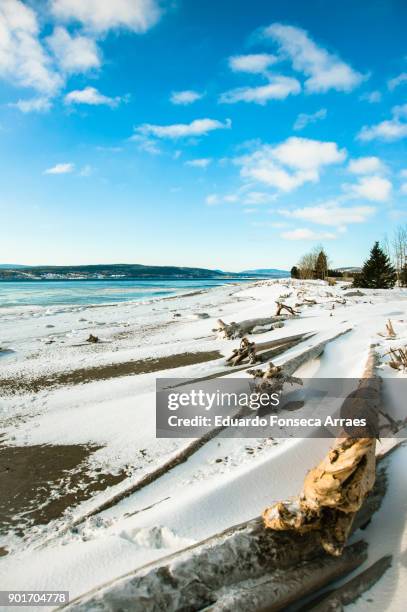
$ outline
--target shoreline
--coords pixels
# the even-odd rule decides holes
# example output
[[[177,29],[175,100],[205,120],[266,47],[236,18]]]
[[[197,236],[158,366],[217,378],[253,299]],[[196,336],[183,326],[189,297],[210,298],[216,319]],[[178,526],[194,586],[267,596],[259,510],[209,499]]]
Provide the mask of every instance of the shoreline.
[[[259,343],[300,334],[316,334],[272,358],[276,366],[347,327],[353,330],[328,344],[322,356],[301,367],[298,376],[341,377],[358,378],[372,339],[379,343],[384,355],[390,342],[378,335],[390,317],[402,341],[407,340],[407,291],[369,291],[345,299],[344,282],[331,287],[320,281],[262,280],[251,283],[228,284],[156,299],[153,304],[139,301],[94,306],[21,308],[3,317],[3,337],[14,353],[2,357],[2,379],[10,384],[21,379],[24,390],[7,396],[1,390],[3,431],[0,450],[36,465],[35,453],[45,446],[51,456],[58,456],[62,470],[66,458],[63,449],[81,457],[83,448],[93,448],[76,466],[71,466],[63,473],[69,497],[59,496],[56,484],[61,475],[44,464],[43,476],[56,497],[50,506],[51,522],[30,526],[23,521],[31,516],[29,503],[16,513],[17,523],[23,525],[24,538],[12,531],[0,536],[0,548],[9,552],[0,558],[0,577],[12,586],[24,575],[28,589],[40,583],[58,589],[66,568],[72,577],[72,595],[78,595],[133,568],[183,547],[186,539],[196,541],[260,513],[270,501],[298,493],[306,469],[313,466],[329,447],[329,439],[304,440],[212,437],[205,440],[155,438],[155,376],[195,379],[206,378],[248,376],[244,370],[228,373],[223,355],[227,357],[241,340],[217,339],[213,331],[218,317],[228,323],[273,315],[282,294],[290,306],[302,301],[303,292],[315,303],[302,306],[300,316],[288,318],[281,327],[249,337]],[[171,545],[158,548],[149,543],[158,529],[168,530]],[[29,380],[39,379],[44,382],[33,394]],[[85,343],[90,333],[100,336],[99,344]],[[195,355],[192,361],[177,363],[178,355]],[[119,375],[103,378],[97,374],[117,371]],[[108,568],[102,564],[105,554],[112,560]],[[39,503],[47,517],[46,498]],[[22,489],[24,474],[30,471],[22,469],[19,476]],[[85,373],[80,381],[74,379],[78,371]],[[204,355],[216,357],[205,362]],[[44,562],[52,554],[52,564]],[[386,366],[390,377],[395,372]],[[60,377],[61,384],[52,385]]]

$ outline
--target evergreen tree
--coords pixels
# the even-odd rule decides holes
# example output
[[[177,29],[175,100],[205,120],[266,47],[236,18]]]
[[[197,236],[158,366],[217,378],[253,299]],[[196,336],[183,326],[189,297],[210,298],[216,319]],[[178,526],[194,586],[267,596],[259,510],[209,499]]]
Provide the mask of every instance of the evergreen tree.
[[[323,250],[321,250],[318,255],[316,262],[314,273],[315,278],[318,279],[324,280],[327,275],[328,268],[326,255]]]
[[[371,251],[369,259],[365,262],[361,273],[355,277],[353,285],[356,287],[371,288],[390,288],[394,287],[397,278],[395,270],[391,264],[389,258],[380,247],[378,242],[376,242]]]
[[[295,266],[293,266],[290,273],[291,274],[291,278],[295,279],[299,279],[300,277],[300,273],[299,269]]]
[[[407,287],[407,262],[405,262],[400,272],[399,278],[400,284],[403,287]]]

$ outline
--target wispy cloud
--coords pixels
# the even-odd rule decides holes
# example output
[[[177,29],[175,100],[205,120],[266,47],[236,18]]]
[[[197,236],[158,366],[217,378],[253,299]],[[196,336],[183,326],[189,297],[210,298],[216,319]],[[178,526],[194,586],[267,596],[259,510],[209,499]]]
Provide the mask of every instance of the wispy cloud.
[[[368,92],[366,92],[360,95],[359,99],[362,101],[365,101],[371,104],[379,103],[382,99],[382,95],[380,91],[376,90]]]
[[[96,88],[89,86],[81,90],[74,90],[65,95],[64,100],[67,105],[77,104],[94,105],[104,105],[112,107],[116,107],[122,100],[122,98],[118,96],[113,98],[100,93]]]
[[[256,54],[238,55],[230,57],[228,61],[230,69],[235,72],[241,72],[255,74],[260,74],[265,72],[269,66],[275,63],[278,58],[274,55],[263,53],[261,54]]]
[[[201,136],[205,135],[212,131],[222,129],[231,129],[231,120],[227,118],[224,124],[220,121],[207,118],[197,119],[189,123],[185,124],[157,125],[151,124],[144,124],[135,129],[137,132],[143,135],[151,135],[158,138],[171,139],[175,139],[188,137]]]
[[[399,75],[389,80],[388,79],[387,85],[389,90],[392,91],[401,85],[407,82],[407,73],[405,72],[404,72]]]
[[[52,175],[56,175],[72,173],[74,171],[75,167],[73,163],[59,163],[54,166],[49,168],[44,171],[44,174]]]
[[[14,103],[10,103],[9,106],[17,108],[23,113],[27,114],[33,112],[47,112],[52,106],[51,100],[47,97],[36,97],[38,98],[21,99]]]
[[[400,106],[395,106],[392,110],[392,118],[381,122],[372,126],[364,126],[357,135],[357,138],[362,141],[369,141],[377,139],[390,142],[402,139],[407,136],[407,123],[405,119],[407,115],[407,104]]]
[[[140,33],[145,32],[157,23],[162,13],[158,3],[154,0],[115,0],[115,2],[108,0],[51,0],[51,9],[55,17],[64,21],[74,21],[79,22],[88,29],[102,34],[112,29],[123,28]]]
[[[297,131],[304,129],[307,125],[312,124],[318,121],[326,118],[327,114],[327,109],[323,108],[311,114],[301,113],[299,114],[294,124],[293,129]]]
[[[255,191],[248,191],[243,197],[243,203],[249,205],[258,205],[271,204],[276,198],[275,194],[265,192]]]
[[[316,232],[310,229],[304,228],[299,228],[294,230],[283,232],[281,235],[282,238],[286,240],[299,241],[308,241],[327,240],[331,240],[336,239],[336,235],[330,232]]]
[[[295,137],[291,137],[277,146],[263,145],[256,149],[253,153],[238,158],[234,161],[241,166],[241,176],[246,179],[258,181],[283,192],[289,192],[307,182],[319,182],[320,172],[323,167],[342,162],[346,157],[346,151],[339,149],[336,143]]]
[[[212,163],[212,159],[210,158],[199,158],[197,159],[189,160],[185,162],[185,165],[197,168],[206,168]]]
[[[182,91],[175,91],[171,93],[170,99],[171,103],[175,105],[189,105],[203,98],[204,94],[193,90],[186,90]]]
[[[129,139],[138,144],[138,149],[151,155],[158,155],[162,154],[162,150],[161,150],[157,141],[145,135],[141,134],[135,134]]]
[[[269,83],[265,85],[254,87],[243,87],[232,89],[221,94],[219,101],[226,104],[233,104],[239,102],[250,102],[262,105],[266,104],[270,100],[282,100],[286,98],[290,95],[295,95],[299,94],[301,90],[301,86],[298,80],[292,77],[280,76],[276,76],[271,78]]]
[[[308,77],[305,82],[305,89],[310,92],[325,92],[331,89],[348,92],[358,86],[364,79],[363,75],[356,71],[348,64],[343,61],[336,55],[329,52],[314,42],[305,30],[293,26],[274,23],[263,30],[263,37],[270,39],[278,45],[281,55],[290,59],[294,70],[304,73]]]
[[[237,194],[230,194],[222,195],[217,193],[213,193],[208,195],[205,199],[205,203],[210,206],[217,205],[224,203],[233,203],[238,202],[239,198]]]
[[[335,201],[331,201],[314,206],[299,208],[291,211],[283,210],[277,211],[283,216],[294,219],[299,219],[321,225],[337,227],[342,227],[351,224],[365,222],[368,218],[374,214],[376,208],[369,206],[343,207]]]

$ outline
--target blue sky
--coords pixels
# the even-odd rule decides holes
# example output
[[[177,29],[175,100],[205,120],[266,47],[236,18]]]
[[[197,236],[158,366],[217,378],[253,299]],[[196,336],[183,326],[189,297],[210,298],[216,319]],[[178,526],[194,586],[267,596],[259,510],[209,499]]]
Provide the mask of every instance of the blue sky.
[[[0,222],[0,262],[35,264],[128,263],[188,265],[235,270],[257,267],[290,267],[315,244],[323,243],[335,266],[357,265],[364,259],[373,243],[406,222],[407,172],[405,141],[407,134],[407,52],[405,44],[407,6],[403,0],[290,0],[220,0],[214,3],[202,0],[40,0],[36,1],[2,0],[0,7],[0,139],[1,163]]]

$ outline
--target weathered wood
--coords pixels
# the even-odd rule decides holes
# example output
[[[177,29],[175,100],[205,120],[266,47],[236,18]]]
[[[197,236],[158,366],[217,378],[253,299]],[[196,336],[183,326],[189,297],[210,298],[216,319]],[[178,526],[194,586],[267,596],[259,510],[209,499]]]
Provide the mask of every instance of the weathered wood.
[[[373,349],[371,349],[362,378],[356,391],[346,398],[341,409],[341,417],[376,417],[376,425],[372,432],[367,426],[352,433],[349,438],[347,430],[339,437],[333,447],[320,463],[306,474],[302,491],[298,498],[275,503],[263,512],[265,527],[279,531],[294,530],[301,534],[317,529],[321,535],[321,544],[327,552],[333,555],[340,555],[349,535],[356,512],[360,509],[365,498],[374,485],[375,477],[375,454],[378,416],[381,405],[381,378],[375,375],[375,364],[376,356]],[[367,437],[355,437],[361,435]]]
[[[277,308],[275,317],[276,316],[280,316],[282,311],[286,310],[290,315],[295,316],[301,313],[296,311],[290,306],[280,302],[276,302]]]
[[[303,535],[293,532],[279,532],[265,529],[260,517],[227,529],[197,544],[148,564],[95,589],[72,602],[64,608],[81,612],[97,610],[103,612],[163,612],[195,611],[212,605],[250,580],[270,579],[274,576],[279,576],[279,582],[284,583],[285,571],[293,571],[293,580],[290,584],[290,597],[302,597],[306,586],[300,577],[307,573],[306,562],[322,560],[334,563],[342,558],[329,557],[321,548],[318,532],[310,532]],[[384,462],[379,469],[374,489],[366,500],[354,523],[354,529],[367,523],[380,505],[386,490],[386,476]],[[243,606],[233,606],[233,612],[256,611],[245,601]],[[313,571],[309,577],[313,589],[321,587],[313,582],[317,572]],[[295,567],[299,572],[295,581]],[[274,604],[271,597],[267,605]]]
[[[251,342],[245,337],[241,340],[239,347],[233,350],[231,355],[226,360],[226,362],[234,367],[243,361],[248,360],[250,364],[256,363],[258,360],[262,362],[269,358],[274,351],[269,350],[280,346],[284,346],[286,351],[300,341],[311,338],[315,334],[312,332],[310,333],[304,333],[264,342],[263,343]]]
[[[244,581],[234,589],[226,589],[226,593],[222,598],[222,590],[219,598],[215,604],[204,610],[208,612],[224,612],[249,611],[280,612],[298,600],[322,588],[331,582],[349,574],[362,564],[367,558],[367,546],[363,541],[348,547],[342,556],[338,558],[321,555],[307,562],[294,567],[282,570],[276,570],[271,576],[265,575],[258,579]]]
[[[246,320],[239,322],[226,323],[220,319],[217,320],[217,327],[212,330],[212,331],[216,332],[219,339],[231,339],[240,338],[251,333],[257,328],[261,329],[263,331],[268,331],[273,328],[273,324],[281,323],[283,321],[288,317],[285,316],[272,316]]]

